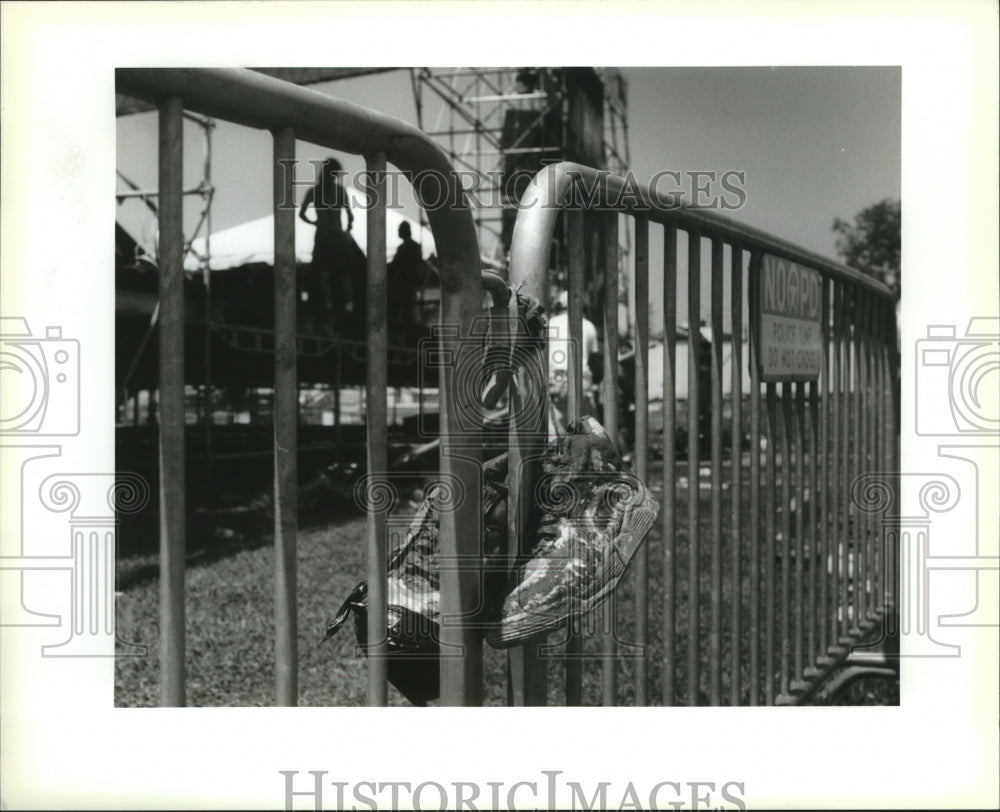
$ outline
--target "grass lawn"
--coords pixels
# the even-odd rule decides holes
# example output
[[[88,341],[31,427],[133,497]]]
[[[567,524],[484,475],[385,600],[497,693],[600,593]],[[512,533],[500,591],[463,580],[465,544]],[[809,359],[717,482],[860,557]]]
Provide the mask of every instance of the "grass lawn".
[[[273,562],[270,529],[262,515],[192,526],[186,575],[187,703],[192,706],[259,706],[275,704]],[[350,622],[336,637],[320,646],[326,625],[349,592],[365,577],[365,516],[342,503],[334,509],[301,514],[298,548],[298,653],[300,705],[307,706],[354,706],[366,704],[366,660],[358,654]],[[157,554],[148,545],[130,544],[127,536],[124,546],[135,551],[120,558],[118,569],[118,626],[121,639],[148,645],[147,657],[116,661],[116,706],[158,706],[159,664],[159,583]],[[679,463],[676,515],[676,648],[673,665],[678,705],[687,701],[687,658],[690,624],[687,581],[686,463]],[[649,643],[647,665],[650,704],[661,704],[664,671],[663,640],[664,570],[661,515],[647,538],[649,593]],[[705,644],[710,630],[709,597],[714,589],[710,574],[711,491],[699,487],[701,546],[699,638],[700,671],[698,704],[711,702]],[[728,488],[723,497],[722,686],[724,701],[729,697],[733,640],[729,628],[733,590],[728,539],[732,539],[732,513]],[[742,628],[740,640],[741,703],[749,699],[749,575],[748,532],[745,528],[740,578]],[[600,636],[591,634],[584,637],[583,692],[584,705],[601,705]],[[506,705],[505,654],[484,645],[485,705]],[[635,566],[631,566],[618,590],[616,635],[624,642],[635,640]],[[859,683],[851,690],[850,704],[898,704],[898,686]],[[620,659],[618,703],[634,704],[635,659]],[[550,704],[563,704],[563,665],[554,657],[549,668]],[[649,486],[662,507],[662,471],[654,465]],[[789,640],[794,640],[801,614],[794,607],[789,619]],[[391,705],[409,705],[393,686],[388,696]],[[742,516],[749,517],[749,487],[744,483]],[[775,581],[780,585],[780,562],[776,564]],[[155,534],[155,515],[151,527],[142,532]]]

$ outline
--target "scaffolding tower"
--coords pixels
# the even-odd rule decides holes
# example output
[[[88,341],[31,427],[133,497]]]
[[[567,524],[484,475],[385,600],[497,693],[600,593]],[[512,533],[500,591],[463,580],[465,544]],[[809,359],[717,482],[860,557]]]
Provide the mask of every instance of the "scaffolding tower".
[[[484,265],[505,271],[515,211],[514,204],[531,174],[550,162],[570,160],[623,174],[630,167],[626,81],[618,69],[543,67],[415,68],[410,69],[418,126],[438,141],[457,170],[463,173],[463,184],[469,189]],[[621,229],[622,271],[629,266],[630,240],[628,229]],[[629,273],[620,273],[619,302],[627,302]],[[566,256],[559,234],[553,256]],[[561,282],[562,270],[558,261],[554,264],[555,282]]]

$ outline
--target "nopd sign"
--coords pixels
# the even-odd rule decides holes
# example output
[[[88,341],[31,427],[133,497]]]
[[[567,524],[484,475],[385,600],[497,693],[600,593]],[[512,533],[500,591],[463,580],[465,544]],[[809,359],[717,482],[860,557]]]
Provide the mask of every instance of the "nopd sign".
[[[789,261],[765,254],[762,258],[758,292],[759,312],[758,330],[760,351],[759,356],[761,379],[766,382],[815,380],[819,376],[822,347],[820,326],[822,293],[821,277],[818,272]]]

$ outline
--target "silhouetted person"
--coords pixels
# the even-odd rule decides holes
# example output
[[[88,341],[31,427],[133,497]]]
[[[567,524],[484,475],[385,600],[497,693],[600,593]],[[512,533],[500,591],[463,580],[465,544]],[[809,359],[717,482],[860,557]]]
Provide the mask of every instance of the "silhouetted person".
[[[520,94],[529,94],[537,91],[540,81],[540,77],[537,71],[531,68],[523,68],[516,74],[515,81],[515,93]]]
[[[421,248],[412,238],[410,223],[403,221],[398,228],[398,236],[402,241],[387,267],[388,297],[388,328],[390,336],[405,341],[410,337],[416,322],[415,311],[418,291],[422,284],[425,271]]]
[[[353,304],[351,275],[348,269],[350,232],[354,220],[347,194],[340,181],[339,175],[343,173],[341,164],[335,158],[328,158],[322,166],[317,184],[306,192],[299,211],[299,219],[317,227],[307,287],[311,313],[321,313],[321,330],[331,332],[334,324],[342,327],[349,304]],[[315,219],[309,219],[305,213],[310,204],[315,212]],[[342,217],[344,211],[347,216],[347,225],[345,233]]]

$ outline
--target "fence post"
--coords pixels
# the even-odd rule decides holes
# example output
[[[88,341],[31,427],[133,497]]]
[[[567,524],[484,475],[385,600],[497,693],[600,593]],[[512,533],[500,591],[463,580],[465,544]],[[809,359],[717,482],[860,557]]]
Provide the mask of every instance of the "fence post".
[[[750,690],[749,705],[754,706],[760,705],[761,580],[760,534],[761,474],[761,390],[760,367],[759,302],[759,279],[761,256],[760,251],[752,252],[748,274],[749,353],[750,375],[750,553],[749,591],[750,595]]]
[[[664,625],[663,682],[663,706],[675,704],[676,603],[677,599],[676,582],[676,322],[677,299],[676,282],[677,258],[677,228],[671,224],[664,227],[663,313],[664,325],[662,414],[663,428],[663,500],[662,519],[663,525],[664,595],[663,618]]]
[[[744,359],[742,346],[743,326],[743,252],[741,244],[735,243],[731,245],[731,454],[732,475],[731,496],[732,535],[731,546],[731,644],[730,705],[741,705],[742,631],[742,568],[741,557],[743,553],[742,474],[742,380]]]
[[[567,422],[574,422],[580,419],[583,400],[582,381],[582,369],[589,361],[583,341],[582,328],[585,275],[584,214],[582,209],[574,208],[564,211],[564,222],[566,226],[568,246],[568,317],[571,358],[568,367],[569,384],[567,403]],[[565,663],[565,700],[567,706],[578,706],[582,704],[582,656],[583,649],[579,618],[572,618],[568,624]]]
[[[776,618],[775,597],[775,580],[774,576],[776,536],[776,468],[777,416],[776,384],[769,382],[765,384],[766,398],[765,406],[767,423],[766,458],[766,488],[765,539],[762,567],[764,571],[765,624],[765,703],[773,706],[775,699],[775,622]]]
[[[700,568],[699,487],[700,442],[699,429],[699,375],[700,345],[701,232],[692,228],[688,233],[688,405],[688,467],[687,507],[688,521],[688,591],[689,613],[688,646],[688,706],[698,705],[699,691],[699,652],[697,644],[699,633]]]
[[[367,502],[368,578],[368,612],[367,616],[368,662],[368,704],[374,706],[385,706],[388,700],[387,595],[387,537],[386,512],[373,510],[373,488],[389,485],[376,479],[387,476],[387,324],[385,175],[386,157],[384,151],[365,158],[367,170],[376,203],[367,211],[367,367],[366,392],[367,472],[370,484]]]
[[[634,344],[635,372],[634,390],[635,406],[634,457],[636,474],[643,483],[648,482],[648,371],[649,271],[648,218],[639,215],[635,220],[635,322],[636,327]],[[636,661],[635,682],[636,706],[648,705],[647,689],[648,633],[648,544],[641,544],[637,552],[635,564],[636,620],[636,643],[641,649],[641,656]]]
[[[521,412],[516,413],[512,402],[510,423],[508,537],[508,559],[512,566],[518,566],[529,552],[537,536],[539,517],[535,488],[543,474],[542,459],[547,442],[548,426],[548,342],[544,339],[533,343],[534,360],[529,365],[540,380],[526,383],[521,392]],[[508,652],[508,703],[515,706],[539,706],[547,703],[547,660],[540,655],[547,642],[547,635],[541,635],[525,644],[512,647]],[[529,266],[512,261],[510,284],[541,303],[548,303],[548,264]]]
[[[840,523],[839,501],[842,497],[841,432],[842,392],[842,311],[843,291],[840,283],[833,281],[831,295],[832,320],[831,375],[831,390],[830,449],[832,476],[828,481],[831,497],[829,501],[830,514],[829,518],[831,542],[830,554],[831,562],[831,573],[829,593],[830,601],[830,632],[828,653],[833,654],[839,649],[840,630],[837,609],[840,592],[841,555],[846,546]]]
[[[483,407],[477,382],[462,381],[457,373],[476,374],[479,368],[468,359],[481,355],[468,328],[482,312],[483,289],[477,266],[475,276],[468,274],[467,250],[475,235],[462,230],[441,226],[433,233],[441,254],[441,329],[450,333],[440,337],[442,355],[454,359],[454,368],[441,367],[439,383],[441,454],[440,471],[443,482],[465,482],[465,499],[442,510],[440,516],[441,589],[441,705],[482,705],[483,686],[482,633],[477,623],[481,605],[481,582],[483,547],[483,521],[481,502]],[[432,220],[442,215],[440,210],[429,212]]]
[[[723,438],[722,405],[723,276],[724,246],[721,238],[716,237],[711,240],[711,369],[711,568],[710,625],[709,644],[710,700],[713,706],[722,705],[722,606],[723,590],[722,567],[722,442]]]
[[[604,307],[603,330],[604,378],[602,392],[604,427],[613,444],[617,449],[619,436],[618,425],[618,267],[619,257],[618,234],[618,212],[606,212],[601,220],[604,239]],[[608,706],[617,704],[617,666],[615,630],[617,614],[617,589],[609,599],[603,608],[604,626],[602,644],[603,676],[603,705]]]
[[[791,490],[793,443],[792,393],[793,384],[786,380],[781,382],[780,452],[781,456],[781,529],[782,541],[780,550],[781,566],[780,599],[780,648],[779,667],[780,681],[779,690],[781,695],[787,695],[790,688],[789,672],[791,667],[792,648],[791,629],[791,538],[792,532],[791,509]]]
[[[185,550],[186,546],[185,461],[185,401],[183,259],[183,110],[181,98],[174,96],[159,103],[159,393],[160,558],[161,562],[160,615],[161,619],[161,706],[181,706],[185,705]]]
[[[850,524],[850,496],[852,457],[851,427],[852,401],[851,393],[853,372],[852,347],[850,329],[854,298],[850,289],[842,284],[841,335],[841,348],[842,404],[840,428],[842,447],[842,461],[839,494],[840,544],[840,589],[839,608],[841,613],[838,644],[841,649],[851,645],[849,608],[850,544],[851,539]]]
[[[276,698],[278,705],[295,706],[298,698],[297,673],[297,436],[298,408],[296,317],[297,294],[294,238],[295,220],[293,174],[290,170],[295,158],[295,134],[292,128],[284,127],[273,131],[274,254],[275,372],[274,408],[274,466],[275,622]]]

